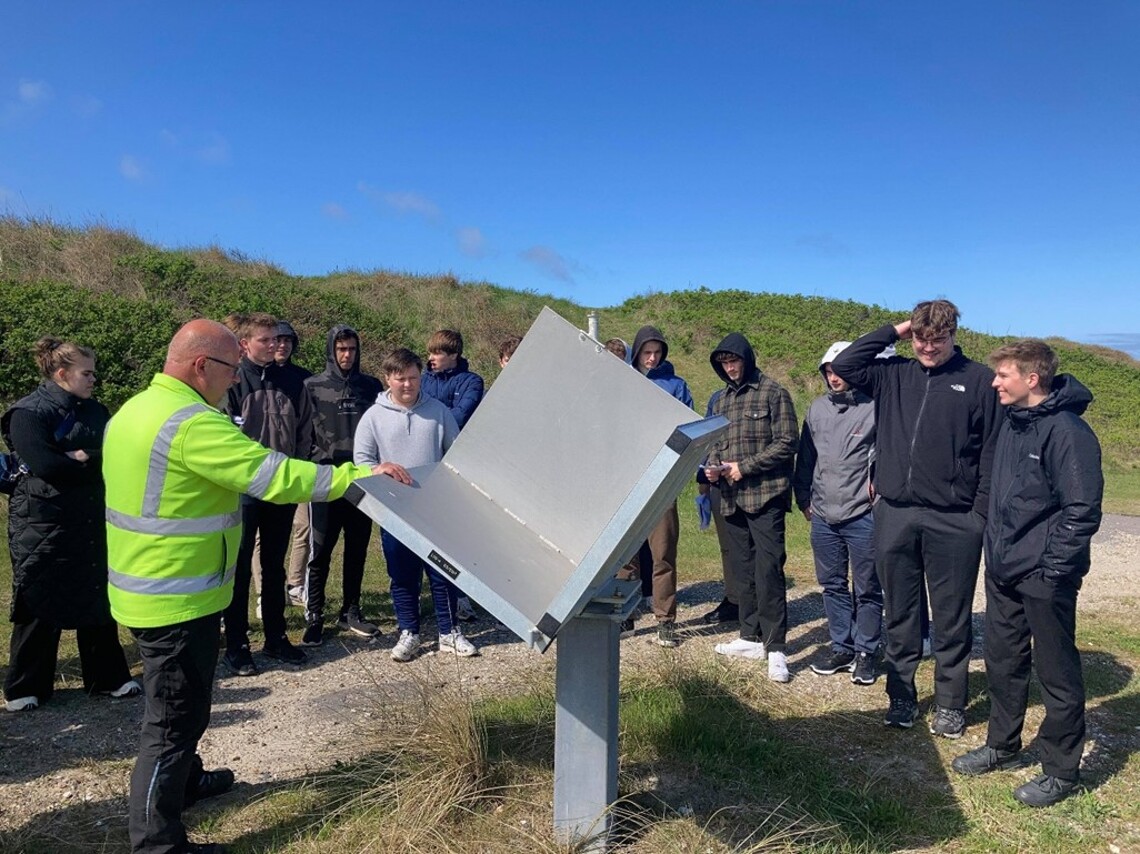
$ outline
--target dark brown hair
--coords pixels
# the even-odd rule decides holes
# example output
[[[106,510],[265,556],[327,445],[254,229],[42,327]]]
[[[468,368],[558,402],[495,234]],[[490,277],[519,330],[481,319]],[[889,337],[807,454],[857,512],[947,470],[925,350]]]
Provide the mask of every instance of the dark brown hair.
[[[407,348],[398,348],[386,354],[381,363],[381,371],[386,376],[403,372],[413,366],[419,371],[423,371],[423,362],[419,356]]]
[[[458,331],[447,329],[441,329],[433,333],[427,343],[427,352],[432,353],[445,353],[451,355],[462,355],[463,349],[463,337]]]
[[[1015,363],[1022,377],[1027,379],[1030,374],[1036,374],[1039,379],[1039,388],[1048,395],[1059,366],[1059,359],[1051,347],[1039,339],[1028,338],[1009,343],[998,348],[989,355],[988,362],[995,369],[1004,362],[1011,361]]]
[[[952,302],[942,299],[919,302],[914,308],[911,317],[911,335],[924,338],[956,334],[960,313],[958,309]]]
[[[94,360],[95,354],[92,349],[78,345],[72,342],[66,342],[53,336],[45,336],[34,344],[34,358],[44,378],[49,380],[61,368],[67,369],[72,367],[81,359],[89,359]]]

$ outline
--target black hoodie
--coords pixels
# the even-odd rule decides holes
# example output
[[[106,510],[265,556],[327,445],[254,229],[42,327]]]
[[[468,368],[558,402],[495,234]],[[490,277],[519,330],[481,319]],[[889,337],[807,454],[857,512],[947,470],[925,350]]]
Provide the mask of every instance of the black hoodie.
[[[1103,482],[1099,441],[1081,416],[1093,399],[1087,388],[1069,374],[1055,377],[1050,395],[1036,407],[1008,407],[997,439],[985,541],[986,571],[1001,583],[1013,583],[1038,570],[1048,579],[1079,579],[1089,571],[1090,541],[1100,526]]]
[[[328,331],[326,343],[326,369],[304,381],[314,405],[314,461],[324,463],[351,462],[356,428],[365,412],[376,400],[382,390],[381,382],[376,378],[359,371],[360,355],[359,335],[352,328],[345,325],[336,325]],[[356,359],[347,371],[341,369],[336,361],[335,344],[337,337],[347,334],[357,341]]]

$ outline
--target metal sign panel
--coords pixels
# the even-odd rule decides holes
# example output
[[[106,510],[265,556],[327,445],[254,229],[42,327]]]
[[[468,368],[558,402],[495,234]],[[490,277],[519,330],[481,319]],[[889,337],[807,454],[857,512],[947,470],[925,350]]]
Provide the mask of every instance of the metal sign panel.
[[[511,360],[440,464],[412,471],[416,483],[408,487],[382,475],[357,481],[347,496],[391,534],[453,580],[455,584],[533,646],[545,650],[566,620],[578,614],[620,566],[630,559],[662,513],[692,476],[711,442],[727,423],[722,417],[694,421],[694,412],[546,307],[535,322]]]

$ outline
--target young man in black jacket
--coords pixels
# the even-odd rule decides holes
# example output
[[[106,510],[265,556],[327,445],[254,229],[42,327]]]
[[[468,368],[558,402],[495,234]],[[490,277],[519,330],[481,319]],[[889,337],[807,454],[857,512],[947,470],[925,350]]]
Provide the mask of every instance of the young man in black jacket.
[[[1077,785],[1085,735],[1085,695],[1079,654],[1075,642],[1075,608],[1081,581],[1090,568],[1090,540],[1100,526],[1103,483],[1098,438],[1080,417],[1092,400],[1091,392],[1070,375],[1057,376],[1058,358],[1045,342],[1029,339],[1002,346],[989,357],[997,375],[993,383],[1006,410],[995,451],[989,511],[985,535],[986,597],[985,659],[991,707],[986,744],[953,760],[954,770],[969,775],[1020,765],[1021,735],[1027,704],[1031,665],[1035,662],[1046,714],[1037,738],[1044,773],[1014,790],[1014,797],[1029,806],[1046,807],[1068,796]]]
[[[378,627],[363,617],[359,606],[367,552],[373,521],[344,497],[334,502],[311,502],[312,550],[307,572],[306,628],[301,646],[317,646],[322,643],[327,581],[333,552],[343,529],[344,535],[343,566],[343,600],[338,621],[339,626],[361,637],[373,637],[379,633]],[[304,381],[314,407],[314,462],[334,464],[353,461],[353,437],[360,420],[382,391],[381,381],[360,371],[360,345],[358,333],[347,325],[337,325],[328,331],[325,371]]]
[[[890,727],[911,728],[919,715],[914,675],[922,655],[921,616],[923,585],[928,589],[934,628],[935,710],[929,729],[934,734],[956,739],[965,732],[968,666],[972,643],[971,614],[990,490],[991,468],[1000,412],[991,370],[965,357],[955,341],[959,311],[949,300],[919,302],[908,321],[884,326],[858,339],[832,361],[833,372],[874,399],[877,436],[875,488],[880,498],[874,510],[876,564],[885,593],[887,642],[884,666],[890,705],[884,722]],[[911,340],[916,358],[876,359],[876,355],[899,340]]]

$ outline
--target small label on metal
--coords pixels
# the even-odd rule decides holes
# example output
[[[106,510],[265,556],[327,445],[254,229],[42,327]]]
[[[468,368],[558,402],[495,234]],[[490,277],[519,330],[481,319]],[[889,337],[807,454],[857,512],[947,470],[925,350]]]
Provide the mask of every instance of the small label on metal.
[[[436,566],[454,580],[459,574],[459,569],[436,551],[432,550],[429,555],[429,560]]]

